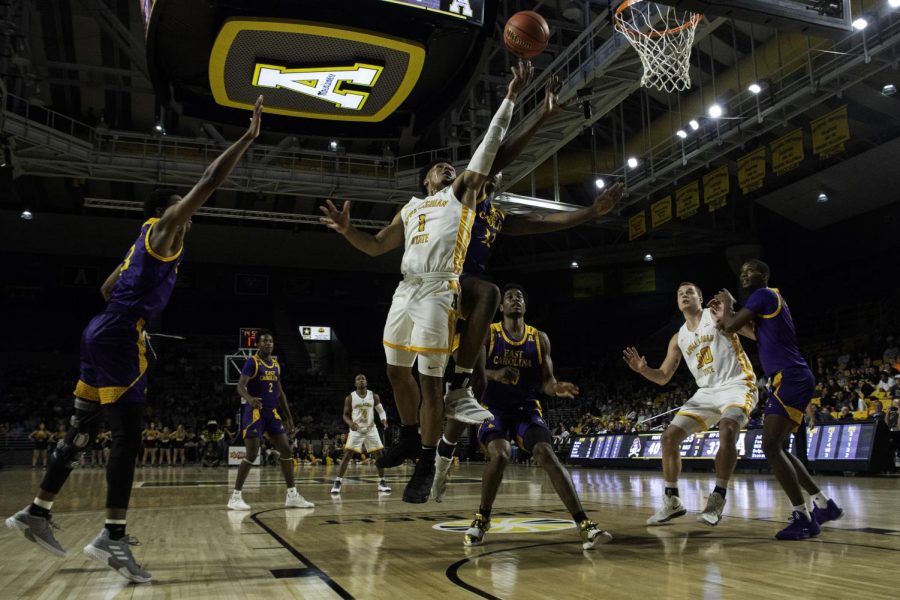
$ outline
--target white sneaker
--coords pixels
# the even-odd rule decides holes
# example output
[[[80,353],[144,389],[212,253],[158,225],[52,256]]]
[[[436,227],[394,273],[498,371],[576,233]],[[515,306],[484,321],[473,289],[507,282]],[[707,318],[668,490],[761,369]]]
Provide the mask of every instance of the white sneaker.
[[[228,508],[232,510],[250,510],[251,508],[242,498],[242,494],[239,492],[234,492],[231,497],[227,505]]]
[[[666,496],[663,507],[658,510],[654,515],[647,519],[646,525],[658,525],[667,522],[671,520],[685,515],[687,511],[683,504],[678,496]]]
[[[452,458],[446,458],[436,453],[435,458],[435,473],[431,492],[431,496],[435,502],[441,502],[445,494],[449,477],[449,469],[452,463]]]
[[[446,418],[452,419],[462,423],[480,425],[485,421],[493,419],[493,414],[482,406],[475,397],[471,387],[448,391],[444,398],[444,414]]]
[[[338,479],[336,479],[333,484],[333,486],[330,491],[331,495],[339,495],[341,492],[342,484],[342,480]]]
[[[289,491],[287,494],[285,504],[286,507],[306,508],[312,508],[315,506],[314,503],[308,501],[301,495],[295,491],[293,493]]]
[[[392,491],[390,486],[388,486],[384,479],[381,479],[378,485],[378,492],[383,493],[389,493]]]
[[[726,501],[720,494],[713,492],[709,495],[707,504],[704,510],[697,517],[698,522],[712,526],[715,526],[721,520]]]

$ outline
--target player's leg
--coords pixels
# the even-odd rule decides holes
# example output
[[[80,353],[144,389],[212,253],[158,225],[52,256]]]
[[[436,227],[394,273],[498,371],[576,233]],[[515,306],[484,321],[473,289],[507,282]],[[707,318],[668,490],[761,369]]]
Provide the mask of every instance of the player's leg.
[[[460,282],[460,296],[459,301],[460,311],[466,320],[466,327],[461,333],[456,355],[454,371],[450,381],[450,389],[445,398],[444,405],[445,415],[449,418],[469,424],[478,424],[491,417],[489,412],[480,405],[473,390],[473,372],[488,335],[492,321],[500,302],[500,292],[498,287],[492,283],[477,278],[469,277]]]
[[[343,456],[340,463],[339,472],[334,482],[330,493],[333,495],[340,495],[342,487],[342,479],[354,453],[361,449],[361,441],[357,431],[350,431],[348,437]]]
[[[380,456],[384,449],[383,443],[376,427],[374,425],[366,432],[364,444],[365,450],[368,456],[374,458]],[[376,461],[376,467],[379,477],[379,482],[377,488],[379,493],[387,493],[391,492],[391,488],[387,484],[384,478],[384,468],[378,466]]]
[[[282,422],[277,416],[269,415],[265,426],[270,440],[279,454],[279,462],[287,488],[285,506],[296,508],[314,508],[314,503],[310,502],[300,495],[295,485],[293,471],[293,459],[287,434]]]
[[[698,522],[714,526],[720,521],[725,507],[728,485],[737,461],[737,452],[736,445],[741,426],[747,420],[742,410],[739,414],[731,414],[721,419],[718,424],[719,434],[719,446],[715,458],[715,486],[708,498],[706,506],[697,518]]]
[[[482,478],[481,498],[479,509],[464,537],[464,545],[469,546],[479,545],[483,543],[484,536],[490,528],[490,520],[493,504],[496,498],[503,476],[506,467],[509,463],[511,454],[511,446],[504,432],[499,431],[487,432],[483,425],[479,432],[479,438],[484,446],[488,461],[485,466]]]
[[[426,355],[419,354],[418,359],[420,382],[422,392],[421,419],[421,446],[418,460],[413,475],[404,489],[403,501],[410,503],[423,503],[427,501],[431,491],[435,472],[435,461],[437,445],[440,438],[443,421],[443,371],[448,355],[444,354],[431,353]],[[437,373],[437,376],[425,375],[426,371],[430,373]]]
[[[260,451],[260,438],[257,432],[247,430],[244,435],[245,456],[242,460],[238,468],[234,489],[231,497],[227,505],[229,509],[236,510],[250,510],[250,506],[242,499],[242,489],[247,477],[252,469]]]
[[[681,468],[680,447],[682,442],[692,433],[707,428],[693,413],[685,414],[682,408],[661,436],[662,458],[662,464],[664,480],[664,497],[662,507],[646,521],[647,525],[657,525],[685,515],[687,511],[679,496],[678,484]]]

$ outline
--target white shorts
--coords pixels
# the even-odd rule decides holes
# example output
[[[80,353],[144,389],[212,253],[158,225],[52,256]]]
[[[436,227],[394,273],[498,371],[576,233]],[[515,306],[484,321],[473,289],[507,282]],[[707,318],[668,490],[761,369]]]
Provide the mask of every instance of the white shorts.
[[[393,297],[384,330],[383,340],[387,364],[411,368],[418,356],[418,371],[425,376],[442,377],[451,351],[451,345],[458,315],[457,308],[459,284],[457,280],[408,278],[400,282]]]
[[[724,417],[735,421],[742,427],[747,423],[749,413],[757,403],[758,391],[756,385],[747,383],[710,388],[700,388],[679,411],[672,421],[672,425],[676,426],[690,434],[706,430],[718,423]]]
[[[365,446],[365,451],[369,453],[383,449],[383,445],[377,430],[374,424],[368,431],[364,432],[361,430],[354,431],[350,430],[347,437],[347,440],[344,446],[344,450],[351,450],[357,453],[363,452],[363,446]]]

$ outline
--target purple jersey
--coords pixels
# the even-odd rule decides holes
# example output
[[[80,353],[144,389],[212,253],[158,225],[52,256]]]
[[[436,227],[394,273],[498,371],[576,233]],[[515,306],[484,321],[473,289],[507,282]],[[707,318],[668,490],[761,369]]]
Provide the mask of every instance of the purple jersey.
[[[794,324],[788,306],[776,288],[760,288],[752,293],[744,306],[755,314],[756,335],[758,342],[760,359],[764,372],[770,377],[787,368],[794,367],[809,367],[800,352]]]
[[[250,395],[262,399],[262,405],[264,409],[275,409],[278,405],[280,378],[280,367],[274,356],[268,364],[256,354],[247,360],[242,370],[242,374],[248,377],[247,389]]]
[[[504,212],[492,203],[492,196],[488,196],[477,206],[476,215],[472,227],[470,239],[463,268],[463,274],[469,276],[480,276],[485,273],[490,257],[492,246],[503,226],[506,216]]]
[[[536,406],[542,379],[541,367],[543,358],[539,332],[536,328],[526,325],[523,337],[519,340],[513,340],[503,327],[502,323],[493,323],[490,330],[486,369],[495,370],[511,367],[518,369],[518,378],[511,385],[489,380],[483,398],[484,403],[492,410],[508,410],[527,405]]]
[[[152,319],[160,314],[167,304],[174,290],[178,267],[183,257],[183,246],[174,257],[163,257],[152,250],[149,243],[150,231],[160,219],[152,218],[144,223],[137,239],[128,252],[123,262],[118,280],[112,290],[107,308],[115,312],[122,312],[135,315],[147,320]]]

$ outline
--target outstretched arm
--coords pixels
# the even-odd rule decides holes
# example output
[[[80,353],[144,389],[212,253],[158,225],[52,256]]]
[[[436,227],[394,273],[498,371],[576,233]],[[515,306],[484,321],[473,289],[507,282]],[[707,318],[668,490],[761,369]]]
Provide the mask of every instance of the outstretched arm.
[[[573,398],[579,394],[579,388],[572,383],[557,380],[554,375],[550,344],[548,336],[543,332],[539,332],[539,337],[542,348],[542,362],[541,366],[542,376],[542,392],[549,396],[569,398]]]
[[[678,337],[676,333],[670,340],[665,359],[658,369],[650,368],[647,363],[645,356],[640,355],[636,348],[632,347],[626,348],[623,353],[623,358],[630,368],[650,381],[662,386],[666,385],[672,378],[680,363],[682,355],[677,342]]]
[[[370,256],[378,256],[386,253],[402,245],[404,238],[403,225],[399,211],[389,224],[375,235],[363,232],[350,224],[350,201],[345,201],[340,211],[330,200],[326,200],[326,205],[319,208],[325,215],[318,220],[328,227],[344,236],[354,247]]]
[[[210,196],[227,178],[239,160],[260,133],[261,114],[263,109],[263,96],[259,95],[256,101],[250,125],[244,135],[227,149],[207,167],[200,180],[178,203],[168,208],[151,232],[150,245],[156,251],[160,250],[167,251],[171,246],[177,230],[185,225]]]
[[[610,212],[625,193],[624,183],[619,182],[603,193],[597,195],[592,205],[575,211],[565,212],[559,212],[547,215],[509,215],[505,221],[502,233],[512,235],[527,235],[553,232],[572,228],[598,218]]]

